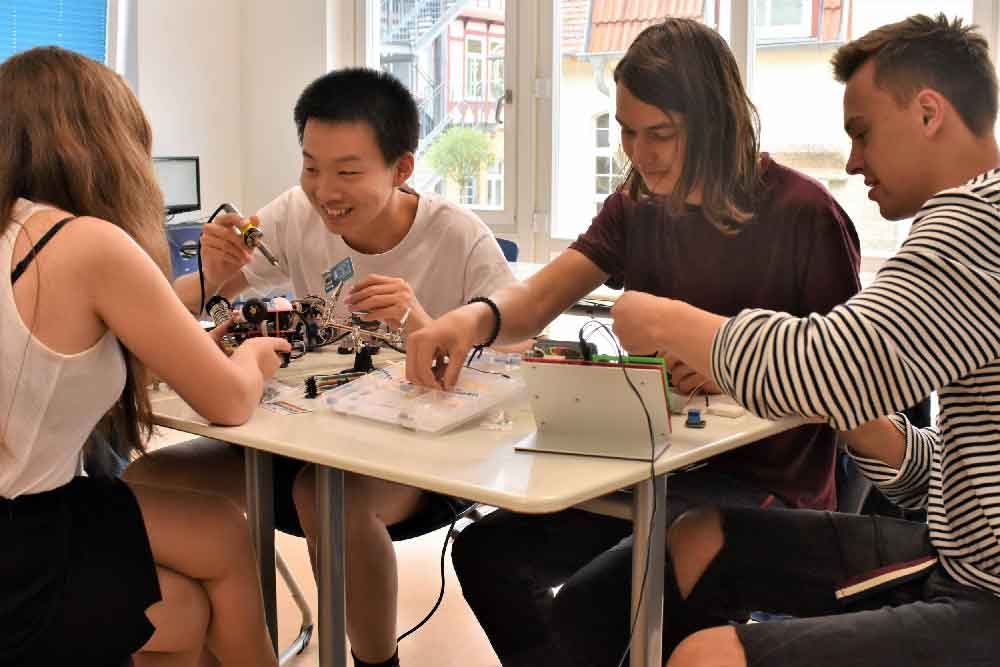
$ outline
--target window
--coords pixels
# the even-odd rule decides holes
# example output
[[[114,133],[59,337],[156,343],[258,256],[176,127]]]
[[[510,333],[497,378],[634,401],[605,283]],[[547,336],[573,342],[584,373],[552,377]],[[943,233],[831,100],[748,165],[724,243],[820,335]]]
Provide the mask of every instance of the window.
[[[447,83],[449,87],[449,96],[451,100],[458,100],[463,98],[463,41],[459,39],[449,39],[448,70]]]
[[[594,161],[595,181],[595,193],[596,211],[599,211],[605,199],[621,185],[624,175],[626,160],[619,142],[612,148],[610,138],[610,114],[604,113],[597,116],[594,120],[595,157]]]
[[[758,39],[762,41],[796,39],[807,39],[813,36],[813,0],[756,0],[756,32]]]
[[[871,273],[905,236],[906,223],[884,221],[864,195],[863,179],[844,173],[848,145],[842,127],[842,87],[833,80],[828,60],[837,46],[883,24],[917,12],[940,12],[975,20],[996,49],[1000,0],[743,0],[628,2],[620,0],[548,0],[513,2],[498,0],[356,0],[333,5],[379,6],[382,20],[368,23],[384,31],[377,52],[381,57],[436,47],[427,78],[441,100],[442,113],[425,103],[428,131],[423,130],[413,187],[426,191],[436,186],[452,201],[478,201],[476,212],[505,236],[516,237],[526,259],[548,260],[590,225],[600,195],[610,187],[622,164],[619,131],[614,121],[614,67],[640,30],[671,15],[696,19],[716,29],[729,41],[762,121],[762,148],[784,163],[817,178],[828,187],[853,219],[861,237],[863,270]],[[426,151],[455,127],[485,133],[494,157],[472,172],[482,187],[481,195],[467,173],[455,179],[427,166]],[[513,90],[513,100],[505,103],[502,126],[494,121],[501,69],[506,73],[503,89]],[[429,6],[440,13],[414,22],[407,41],[392,36],[406,17],[422,15]],[[445,26],[439,43],[420,32],[440,23]],[[488,165],[495,162],[503,174],[503,187],[494,187],[497,176]],[[502,212],[492,208],[498,194],[504,201]],[[389,21],[384,18],[392,6],[400,8]],[[502,52],[492,41],[503,41]]]
[[[493,100],[500,99],[504,94],[504,46],[503,41],[495,39],[491,39],[489,43],[489,61],[490,93],[489,98]]]
[[[548,251],[535,255],[544,258],[564,247],[587,228],[606,197],[620,184],[626,161],[621,149],[620,130],[613,121],[615,110],[615,88],[613,70],[634,38],[645,27],[664,18],[663,9],[677,9],[675,15],[698,19],[715,26],[716,17],[703,11],[714,10],[715,2],[697,3],[668,1],[652,3],[622,3],[618,0],[558,0],[558,59],[555,65],[560,113],[553,128],[556,162],[553,189],[553,210]],[[593,196],[579,196],[583,187],[592,188]]]
[[[477,177],[470,177],[465,179],[462,188],[460,203],[467,205],[471,205],[476,204],[477,194]]]
[[[877,205],[868,200],[862,177],[848,176],[844,170],[851,145],[843,129],[842,102],[844,86],[834,81],[829,62],[839,43],[813,43],[807,46],[765,44],[762,36],[758,35],[751,89],[751,95],[761,115],[761,147],[779,162],[817,178],[828,188],[853,221],[861,241],[863,282],[869,281],[883,260],[895,252],[909,229],[908,222],[888,221],[881,217]],[[864,0],[851,3],[837,2],[839,12],[847,11],[847,15],[841,16],[827,12],[825,20],[844,21],[847,39],[857,38],[878,26],[899,20],[916,13],[933,14],[939,12],[972,20],[973,0],[909,0],[905,3],[894,0]],[[790,98],[788,91],[788,81],[795,81],[796,94]]]
[[[476,37],[466,37],[466,80],[465,95],[466,99],[481,99],[483,95],[484,65],[483,39]]]
[[[610,116],[607,112],[598,116],[595,120],[595,145],[599,150],[610,147],[609,128],[609,120]]]
[[[514,156],[504,139],[507,133],[514,137],[519,118],[504,96],[506,71],[514,71],[518,59],[507,24],[517,11],[503,0],[354,0],[354,8],[364,16],[369,31],[364,46],[365,64],[389,70],[403,82],[416,99],[421,123],[415,169],[408,184],[419,192],[435,192],[454,202],[469,206],[498,233],[516,234],[512,197],[516,167]],[[353,3],[334,2],[337,11]]]
[[[107,61],[107,0],[0,0],[0,62],[15,53],[43,45],[55,45],[78,52],[102,63]]]
[[[492,207],[501,207],[503,204],[503,160],[498,160],[487,169],[487,198],[486,205]]]

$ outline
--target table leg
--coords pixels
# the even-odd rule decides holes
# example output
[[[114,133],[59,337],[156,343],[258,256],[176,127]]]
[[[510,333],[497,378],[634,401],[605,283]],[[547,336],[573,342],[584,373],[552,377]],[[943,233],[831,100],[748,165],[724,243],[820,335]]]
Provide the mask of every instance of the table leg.
[[[324,466],[317,466],[317,494],[319,533],[317,542],[319,577],[318,622],[320,667],[347,667],[346,630],[344,532],[344,472]]]
[[[247,513],[252,541],[255,547],[258,561],[266,622],[275,651],[277,652],[278,638],[276,599],[274,529],[273,471],[273,456],[269,453],[263,452],[250,448],[245,448],[245,470]]]
[[[662,667],[663,609],[663,594],[665,559],[666,510],[666,475],[658,475],[653,480],[647,479],[633,486],[633,530],[634,536],[631,597],[634,628],[630,652],[630,667]],[[641,596],[641,609],[639,605],[645,571],[645,591]],[[646,571],[647,548],[649,552],[649,567]]]

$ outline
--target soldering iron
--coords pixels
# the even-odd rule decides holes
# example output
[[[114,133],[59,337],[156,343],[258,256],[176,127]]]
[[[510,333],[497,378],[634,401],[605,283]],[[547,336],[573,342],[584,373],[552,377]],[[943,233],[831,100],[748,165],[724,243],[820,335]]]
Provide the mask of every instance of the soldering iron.
[[[257,249],[274,266],[280,268],[279,262],[263,240],[263,233],[253,222],[249,221],[237,230],[243,239],[245,245],[252,250]],[[200,241],[198,247],[198,269],[200,293],[200,297],[198,314],[204,313],[206,295]],[[206,224],[211,224],[217,215],[222,212],[234,214],[243,219],[242,213],[231,203],[226,202],[219,205],[209,217]]]
[[[245,244],[249,249],[258,249],[270,263],[276,267],[280,266],[276,258],[263,240],[263,233],[253,222],[248,220],[239,230]],[[244,217],[236,207],[229,203],[224,203],[220,206],[225,212],[236,214],[242,219]]]

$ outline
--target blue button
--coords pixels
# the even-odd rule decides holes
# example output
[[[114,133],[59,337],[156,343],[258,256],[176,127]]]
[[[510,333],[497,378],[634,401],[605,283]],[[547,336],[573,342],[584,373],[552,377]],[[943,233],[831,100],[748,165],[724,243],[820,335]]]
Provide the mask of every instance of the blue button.
[[[689,428],[705,428],[706,422],[701,417],[700,409],[693,408],[689,408],[687,414],[685,426]]]

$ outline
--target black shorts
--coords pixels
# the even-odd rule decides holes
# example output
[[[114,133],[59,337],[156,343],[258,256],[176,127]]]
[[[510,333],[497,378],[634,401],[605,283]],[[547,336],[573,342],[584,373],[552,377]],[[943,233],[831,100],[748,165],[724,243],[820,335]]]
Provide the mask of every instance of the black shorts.
[[[727,608],[729,619],[754,610],[790,614],[794,618],[734,626],[751,667],[812,667],[818,665],[863,665],[867,667],[1000,666],[1000,598],[985,591],[956,582],[937,561],[924,524],[888,518],[806,511],[723,509],[725,546],[692,593],[689,603],[698,598]]]
[[[140,508],[129,487],[121,480],[77,477],[59,489],[0,502],[0,667],[39,665],[122,665],[149,640],[155,630],[144,611],[161,599],[157,575]]]
[[[409,539],[432,531],[449,524],[473,503],[464,500],[429,492],[424,492],[425,501],[421,505],[421,509],[403,521],[388,527],[389,534],[394,541]],[[292,493],[295,479],[307,463],[296,459],[275,455],[273,467],[274,508],[275,526],[280,531],[300,537],[304,535],[297,513]]]

